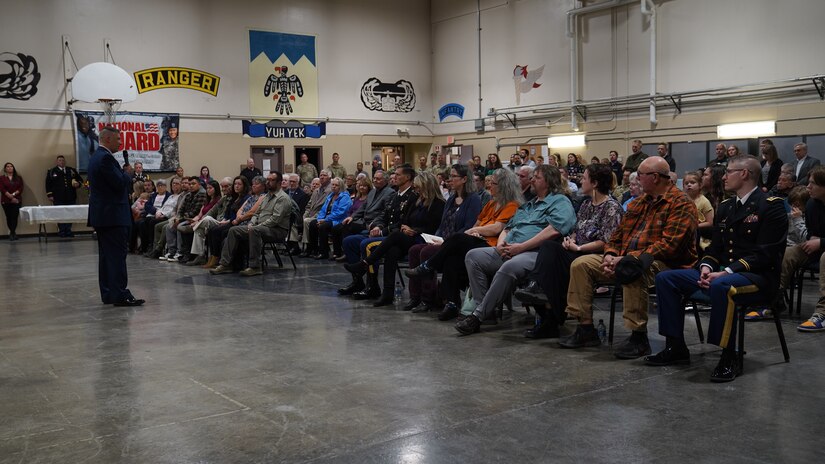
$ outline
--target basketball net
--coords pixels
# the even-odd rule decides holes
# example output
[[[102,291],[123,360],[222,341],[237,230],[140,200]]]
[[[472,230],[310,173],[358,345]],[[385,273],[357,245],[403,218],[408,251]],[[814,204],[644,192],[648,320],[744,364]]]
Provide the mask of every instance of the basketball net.
[[[99,99],[98,103],[102,106],[104,114],[104,124],[109,125],[113,125],[116,121],[116,116],[117,112],[121,106],[122,100],[116,99]]]

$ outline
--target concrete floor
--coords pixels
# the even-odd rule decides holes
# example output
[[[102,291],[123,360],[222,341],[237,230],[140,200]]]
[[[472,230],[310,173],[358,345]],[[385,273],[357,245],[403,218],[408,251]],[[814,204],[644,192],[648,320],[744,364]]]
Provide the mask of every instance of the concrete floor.
[[[349,280],[340,265],[299,259],[299,269],[272,269],[263,277],[211,276],[199,269],[129,255],[130,289],[148,304],[135,310],[100,305],[97,287],[96,243],[87,236],[68,240],[0,242],[0,462],[133,462],[137,463],[344,462],[353,463],[548,462],[819,462],[824,458],[820,430],[825,401],[824,334],[800,334],[794,329],[798,321],[784,320],[792,361],[784,364],[773,324],[748,323],[745,375],[730,384],[712,384],[707,379],[720,354],[714,346],[700,345],[691,319],[685,323],[695,362],[687,368],[650,368],[637,361],[617,361],[606,347],[573,351],[559,350],[554,340],[526,341],[520,333],[529,324],[521,308],[497,326],[484,326],[481,334],[460,338],[449,323],[438,322],[433,314],[415,315],[396,310],[378,309],[336,296],[335,289]],[[808,317],[815,297],[815,283],[807,281],[804,316]],[[599,300],[602,310],[595,317],[607,319],[607,300]],[[664,343],[654,335],[654,352]]]

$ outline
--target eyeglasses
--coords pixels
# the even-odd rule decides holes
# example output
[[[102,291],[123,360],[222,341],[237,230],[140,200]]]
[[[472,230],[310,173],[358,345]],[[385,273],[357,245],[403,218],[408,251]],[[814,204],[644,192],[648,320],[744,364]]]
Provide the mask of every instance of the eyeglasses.
[[[637,175],[639,176],[652,175],[659,175],[665,177],[669,177],[669,174],[665,174],[657,172],[645,172],[637,171]]]
[[[745,171],[748,169],[743,168],[740,168],[736,169],[726,169],[725,171],[726,175],[729,175],[735,172],[741,171]]]

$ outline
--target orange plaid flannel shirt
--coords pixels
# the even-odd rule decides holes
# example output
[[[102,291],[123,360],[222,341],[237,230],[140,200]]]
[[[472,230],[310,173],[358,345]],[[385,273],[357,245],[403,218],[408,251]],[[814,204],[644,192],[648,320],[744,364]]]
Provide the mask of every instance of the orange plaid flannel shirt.
[[[693,202],[681,191],[672,185],[665,194],[659,197],[653,197],[647,194],[631,202],[619,226],[606,245],[604,253],[620,256],[629,255],[638,256],[643,253],[647,253],[671,268],[688,268],[694,265],[697,259],[696,242],[697,224],[697,210]]]

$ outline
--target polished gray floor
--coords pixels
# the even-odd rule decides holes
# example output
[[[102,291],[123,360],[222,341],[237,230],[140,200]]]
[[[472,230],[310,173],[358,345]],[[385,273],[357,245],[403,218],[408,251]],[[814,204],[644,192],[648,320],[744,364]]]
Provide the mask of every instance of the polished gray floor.
[[[130,462],[139,463],[346,462],[350,463],[557,462],[821,462],[824,455],[820,428],[825,406],[824,334],[798,334],[796,321],[784,319],[792,363],[784,364],[773,324],[748,323],[746,373],[731,384],[711,384],[707,378],[720,353],[714,346],[700,345],[691,319],[685,324],[695,363],[684,368],[650,368],[637,361],[617,361],[606,347],[573,351],[559,350],[553,340],[528,341],[520,336],[529,319],[520,307],[498,326],[484,326],[482,334],[459,338],[450,323],[437,322],[433,314],[415,315],[392,309],[378,309],[336,296],[335,289],[349,280],[339,265],[299,259],[299,269],[270,269],[263,277],[211,276],[199,269],[129,255],[130,288],[148,303],[139,309],[123,309],[98,303],[96,243],[87,237],[41,243],[32,238],[0,243],[0,462]],[[804,316],[810,312],[816,285],[807,281]],[[595,317],[607,319],[606,299]],[[662,340],[654,335],[654,351],[662,348]]]

